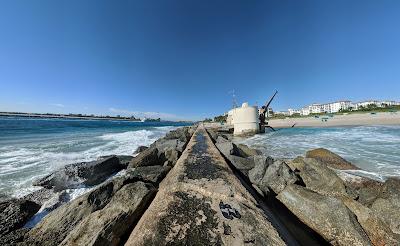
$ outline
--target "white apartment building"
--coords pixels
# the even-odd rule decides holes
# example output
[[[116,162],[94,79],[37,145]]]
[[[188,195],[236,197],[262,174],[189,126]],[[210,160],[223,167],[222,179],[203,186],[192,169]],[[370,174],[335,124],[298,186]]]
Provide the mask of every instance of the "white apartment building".
[[[380,106],[380,102],[376,100],[367,100],[369,101],[364,101],[356,103],[355,104],[355,109],[358,110],[361,108],[359,107],[368,107],[368,105],[373,105]]]
[[[336,113],[340,111],[341,110],[348,110],[351,106],[351,101],[336,101],[338,102],[329,103],[330,110],[325,112],[332,113]]]
[[[300,114],[303,116],[306,116],[310,114],[310,109],[308,105],[307,107],[305,107],[300,110]]]
[[[365,107],[369,105],[373,104],[379,107],[384,107],[384,105],[393,106],[399,106],[400,102],[393,101],[387,100],[383,101],[371,100],[355,103],[348,100],[340,100],[342,101],[331,102],[333,103],[320,104],[316,103],[306,106],[299,110],[292,109],[288,109],[288,111],[282,112],[284,111],[278,113],[286,115],[292,115],[298,113],[303,116],[306,116],[310,114],[319,113],[336,113],[342,110],[359,110],[360,106]]]
[[[289,109],[288,108],[288,112],[290,116],[294,114],[301,114],[301,110]]]
[[[321,104],[317,104],[315,103],[309,106],[310,112],[311,113],[321,113],[322,111],[322,106]]]

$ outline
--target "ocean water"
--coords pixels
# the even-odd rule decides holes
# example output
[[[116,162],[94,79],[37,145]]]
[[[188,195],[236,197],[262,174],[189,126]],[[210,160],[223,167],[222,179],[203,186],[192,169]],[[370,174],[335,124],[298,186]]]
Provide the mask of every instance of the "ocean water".
[[[20,197],[39,188],[31,186],[32,181],[49,173],[67,164],[84,161],[91,161],[100,156],[113,154],[122,155],[132,155],[135,149],[140,145],[149,145],[154,141],[163,136],[169,131],[187,124],[170,122],[138,122],[94,120],[56,119],[34,119],[14,117],[0,117],[0,193]]]
[[[352,173],[383,180],[388,177],[393,176],[400,176],[400,126],[355,126],[353,127],[310,128],[296,128],[280,129],[275,132],[257,135],[247,139],[235,139],[237,141],[259,149],[270,156],[278,158],[294,158],[297,156],[304,156],[306,151],[316,148],[322,147],[330,150],[346,159],[362,169],[364,171],[351,171]]]

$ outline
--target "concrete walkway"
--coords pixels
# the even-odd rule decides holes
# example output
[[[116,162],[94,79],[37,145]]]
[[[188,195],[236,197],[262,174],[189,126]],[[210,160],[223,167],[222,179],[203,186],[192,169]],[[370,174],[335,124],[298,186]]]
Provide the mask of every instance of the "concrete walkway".
[[[153,201],[132,232],[125,245],[286,245],[278,233],[264,215],[262,210],[258,208],[255,200],[242,185],[233,173],[213,143],[201,124],[192,137],[187,147],[174,167],[160,185],[159,190]]]

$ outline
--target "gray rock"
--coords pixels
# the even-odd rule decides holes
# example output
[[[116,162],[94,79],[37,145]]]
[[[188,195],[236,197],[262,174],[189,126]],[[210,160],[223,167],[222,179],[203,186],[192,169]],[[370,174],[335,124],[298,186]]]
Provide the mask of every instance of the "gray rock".
[[[132,168],[141,166],[145,166],[162,165],[162,164],[160,161],[157,148],[152,147],[150,148],[149,148],[140,153],[139,155],[132,159],[128,167],[128,168]]]
[[[140,146],[138,147],[137,148],[134,152],[133,154],[135,155],[140,153],[149,148],[146,146]]]
[[[111,156],[96,161],[71,164],[67,165],[64,167],[41,179],[38,180],[33,183],[35,185],[44,187],[48,189],[54,188],[55,192],[69,188],[75,188],[82,184],[91,186],[99,184],[107,179],[111,175],[123,169],[123,165],[120,164],[119,159],[115,156]]]
[[[121,178],[117,179],[114,179],[98,187],[92,191],[79,197],[72,201],[63,205],[50,213],[33,228],[29,232],[25,237],[25,241],[27,245],[57,245],[63,241],[64,239],[83,218],[96,211],[101,209],[107,205],[113,195],[123,186],[126,181]]]
[[[190,139],[193,133],[190,129],[190,127],[181,127],[177,129],[169,132],[169,133],[166,134],[165,139],[178,139],[183,142],[188,142]]]
[[[23,199],[32,201],[40,205],[42,205],[48,200],[52,198],[55,194],[54,190],[52,189],[40,188],[42,189],[33,192],[23,197]]]
[[[26,228],[21,228],[16,230],[15,230],[3,236],[0,236],[0,245],[5,246],[17,245],[18,244],[22,242],[26,233],[30,230]]]
[[[244,174],[247,176],[249,172],[253,167],[254,169],[254,162],[253,158],[246,158],[242,157],[239,155],[239,151],[234,143],[227,141],[225,142],[218,142],[217,141],[216,146],[221,153],[226,158],[239,170]]]
[[[150,185],[140,182],[135,182],[137,183],[128,184],[116,192],[108,204],[102,209],[92,213],[80,222],[63,241],[60,245],[120,245],[121,237],[123,236],[132,230],[132,226],[136,223],[143,213],[154,194],[156,190]]]
[[[336,169],[340,169],[344,170],[349,169],[360,169],[338,155],[326,149],[322,148],[318,148],[318,149],[311,150],[306,152],[306,158],[313,158],[319,161],[332,168]]]
[[[219,135],[216,139],[216,143],[224,143],[229,142],[229,140],[225,138],[224,137]]]
[[[252,183],[258,185],[260,184],[265,174],[267,167],[273,163],[273,160],[270,156],[266,157],[262,155],[257,155],[252,157],[254,162],[254,168],[249,171],[249,178],[251,182]]]
[[[292,161],[291,165],[293,165],[298,172],[297,172],[308,189],[312,190],[321,194],[328,195],[343,195],[347,196],[346,190],[343,182],[332,169],[328,168],[326,165],[311,158],[305,158],[299,157]]]
[[[186,143],[177,139],[159,139],[151,145],[151,147],[155,147],[158,151],[159,155],[169,149],[174,149],[182,153],[184,150],[186,146]]]
[[[234,143],[228,141],[226,142],[218,142],[217,141],[216,146],[221,153],[227,158],[231,155],[234,155],[239,156],[238,153],[237,149]]]
[[[368,236],[371,241],[373,245],[399,245],[400,239],[400,235],[393,233],[387,224],[383,222],[379,216],[370,209],[358,202],[350,198],[344,197],[340,197],[344,203],[356,216],[358,221]]]
[[[172,167],[166,166],[141,166],[143,167],[138,167],[128,170],[127,169],[126,178],[132,180],[137,180],[145,182],[149,182],[151,183],[158,184],[164,178],[171,168]]]
[[[355,216],[345,205],[342,201],[336,198],[319,194],[308,189],[294,184],[290,184],[282,192],[278,194],[277,198],[294,214],[304,223],[319,234],[326,240],[333,245],[372,245],[369,239],[358,222]]]
[[[179,158],[179,157],[181,153],[175,149],[167,149],[164,153],[165,160],[164,165],[170,166],[174,166]]]
[[[134,157],[129,155],[118,155],[116,156],[119,160],[121,166],[122,165],[124,169],[126,169],[131,161]]]
[[[254,162],[252,158],[245,158],[233,155],[229,155],[227,159],[239,170],[245,175],[248,176],[249,171],[254,168]]]
[[[40,205],[28,200],[11,198],[11,199],[0,202],[0,236],[3,236],[11,232],[20,228],[40,209]]]
[[[297,183],[299,180],[296,175],[287,165],[284,161],[280,160],[275,160],[272,164],[268,165],[264,175],[259,185],[262,190],[267,193],[269,189],[273,190],[278,195],[287,185]]]
[[[400,179],[394,178],[390,178],[385,181],[383,192],[379,195],[381,196],[375,200],[371,206],[371,210],[375,212],[380,218],[386,222],[394,233],[400,234],[400,212],[399,214],[400,208]]]
[[[383,193],[384,187],[384,183],[368,178],[345,173],[342,171],[337,171],[337,174],[344,182],[347,194],[348,194],[354,199],[366,206],[370,207],[375,200]]]
[[[263,153],[259,150],[251,148],[246,145],[242,144],[237,144],[236,147],[238,151],[238,155],[242,157],[249,157],[257,155],[261,155]]]

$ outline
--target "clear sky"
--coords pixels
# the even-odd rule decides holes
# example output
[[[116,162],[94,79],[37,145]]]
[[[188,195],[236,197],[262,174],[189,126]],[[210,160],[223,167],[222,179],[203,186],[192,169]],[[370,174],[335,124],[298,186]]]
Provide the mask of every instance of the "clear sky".
[[[396,0],[349,0],[321,1],[277,0],[209,1],[203,0],[123,1],[80,0],[54,1],[5,0],[0,2],[0,111],[53,112],[57,113],[134,114],[138,116],[160,116],[166,119],[198,119],[223,113],[231,107],[230,91],[235,90],[239,102],[247,101],[251,104],[264,103],[276,88],[279,92],[272,106],[276,110],[301,107],[314,102],[326,102],[342,99],[358,101],[371,98],[400,100],[400,1]]]

